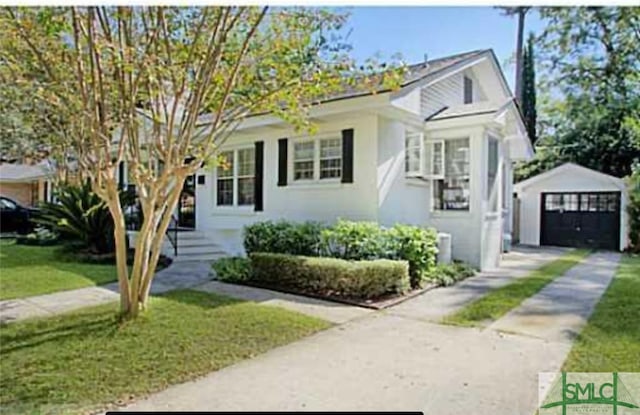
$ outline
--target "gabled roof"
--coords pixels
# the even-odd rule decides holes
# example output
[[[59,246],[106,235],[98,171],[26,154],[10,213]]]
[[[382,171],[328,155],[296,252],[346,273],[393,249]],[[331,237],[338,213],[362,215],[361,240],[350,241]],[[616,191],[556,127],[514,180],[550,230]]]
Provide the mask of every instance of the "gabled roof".
[[[491,49],[481,49],[438,58],[417,63],[406,66],[404,75],[399,87],[403,88],[433,75],[443,72],[452,67],[472,60],[485,53],[491,52]],[[382,87],[373,90],[369,89],[360,89],[351,87],[347,87],[342,91],[326,96],[316,103],[323,103],[338,100],[370,95],[377,93],[389,92],[389,90]]]
[[[589,176],[597,180],[611,183],[622,191],[626,190],[625,182],[620,178],[603,173],[571,162],[568,162],[545,172],[529,178],[514,185],[514,190],[519,192],[539,182],[547,180],[560,174],[572,172],[576,174]]]
[[[43,165],[37,165],[15,164],[4,163],[0,165],[0,181],[11,182],[18,182],[35,180],[50,176],[51,172]]]

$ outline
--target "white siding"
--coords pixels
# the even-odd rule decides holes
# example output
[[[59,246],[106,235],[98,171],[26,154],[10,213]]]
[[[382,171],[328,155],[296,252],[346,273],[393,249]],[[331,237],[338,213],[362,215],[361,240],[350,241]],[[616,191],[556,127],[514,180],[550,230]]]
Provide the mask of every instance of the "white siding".
[[[381,224],[390,226],[396,223],[405,223],[422,226],[427,225],[428,221],[430,201],[429,186],[427,182],[416,178],[407,178],[405,174],[405,126],[402,122],[380,117],[379,122],[379,132],[377,166],[377,175],[378,203],[379,211],[378,216]]]
[[[423,116],[426,117],[441,109],[444,106],[454,106],[463,104],[463,77],[462,72],[448,77],[432,85],[422,88],[421,93],[421,111]]]
[[[436,83],[421,89],[420,98],[421,116],[427,117],[445,106],[452,107],[464,104],[464,83],[463,78],[466,76],[473,80],[473,102],[481,102],[487,100],[483,85],[471,70],[452,75]]]
[[[284,187],[277,187],[278,155],[278,138],[295,137],[292,132],[283,130],[239,139],[233,137],[226,142],[222,150],[244,145],[250,145],[259,140],[264,140],[264,212],[254,212],[252,208],[216,207],[215,190],[216,183],[214,169],[198,172],[206,176],[205,185],[197,185],[196,192],[196,226],[233,253],[242,253],[242,230],[245,225],[258,221],[283,219],[300,221],[309,220],[332,222],[339,218],[358,220],[377,220],[376,170],[377,156],[377,119],[374,115],[355,118],[347,122],[324,123],[318,134],[340,131],[349,128],[354,128],[354,183],[313,183],[305,184],[291,183]],[[288,154],[291,161],[292,154]]]

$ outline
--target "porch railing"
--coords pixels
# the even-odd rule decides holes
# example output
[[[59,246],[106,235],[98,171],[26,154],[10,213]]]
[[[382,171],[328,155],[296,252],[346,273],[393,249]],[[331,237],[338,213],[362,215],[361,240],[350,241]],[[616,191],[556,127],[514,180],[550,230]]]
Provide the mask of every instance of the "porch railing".
[[[125,215],[126,219],[126,229],[132,231],[136,231],[140,230],[143,219],[143,214],[139,204],[137,203],[132,206],[128,207]],[[165,233],[168,240],[172,246],[174,252],[174,256],[178,256],[179,228],[179,222],[177,216],[172,213],[170,223]]]

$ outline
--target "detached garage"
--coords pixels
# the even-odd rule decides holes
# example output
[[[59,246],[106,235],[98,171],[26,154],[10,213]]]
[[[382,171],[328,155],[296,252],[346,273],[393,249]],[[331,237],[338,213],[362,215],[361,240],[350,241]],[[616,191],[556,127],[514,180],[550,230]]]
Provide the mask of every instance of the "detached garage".
[[[517,200],[515,206],[519,206],[514,225],[519,243],[527,245],[548,245],[618,250],[623,250],[627,246],[626,189],[624,180],[571,163],[567,163],[514,185]]]

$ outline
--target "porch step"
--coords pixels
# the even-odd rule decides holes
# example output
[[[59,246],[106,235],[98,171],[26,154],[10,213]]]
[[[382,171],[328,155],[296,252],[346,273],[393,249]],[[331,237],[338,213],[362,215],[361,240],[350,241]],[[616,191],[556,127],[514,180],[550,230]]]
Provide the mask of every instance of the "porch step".
[[[202,261],[212,262],[229,255],[222,253],[211,253],[189,254],[184,254],[179,252],[178,256],[172,258],[174,262]]]
[[[178,255],[189,255],[209,253],[216,254],[220,254],[224,255],[225,253],[223,249],[219,245],[209,242],[205,244],[195,245],[184,245],[180,243],[182,241],[178,241]]]

